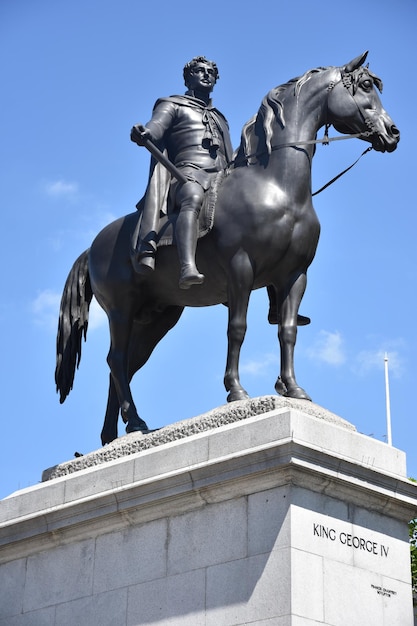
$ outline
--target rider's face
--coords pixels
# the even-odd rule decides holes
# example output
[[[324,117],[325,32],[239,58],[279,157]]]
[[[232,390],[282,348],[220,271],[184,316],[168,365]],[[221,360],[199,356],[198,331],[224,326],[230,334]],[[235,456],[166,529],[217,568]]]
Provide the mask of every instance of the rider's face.
[[[193,67],[189,75],[188,80],[188,85],[189,89],[196,91],[201,91],[207,93],[211,92],[216,82],[216,74],[214,69],[211,64],[202,62]]]

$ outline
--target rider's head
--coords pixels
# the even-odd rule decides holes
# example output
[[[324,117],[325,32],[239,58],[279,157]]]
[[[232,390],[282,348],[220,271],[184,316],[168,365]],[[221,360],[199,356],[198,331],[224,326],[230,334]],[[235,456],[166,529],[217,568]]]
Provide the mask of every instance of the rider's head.
[[[219,78],[218,69],[216,63],[207,59],[203,56],[196,56],[184,66],[183,75],[185,84],[188,89],[195,89],[195,82],[198,81],[198,75],[208,71],[211,85],[211,90]]]

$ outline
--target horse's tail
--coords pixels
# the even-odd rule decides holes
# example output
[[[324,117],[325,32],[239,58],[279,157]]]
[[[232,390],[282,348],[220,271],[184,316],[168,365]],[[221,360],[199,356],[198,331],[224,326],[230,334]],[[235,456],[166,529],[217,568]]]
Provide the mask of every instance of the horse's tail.
[[[88,256],[89,250],[85,250],[75,262],[67,278],[61,300],[57,337],[57,354],[55,376],[56,388],[60,395],[60,403],[63,403],[73,387],[75,370],[79,365],[81,357],[82,336],[86,340],[90,304],[93,296],[88,269]]]

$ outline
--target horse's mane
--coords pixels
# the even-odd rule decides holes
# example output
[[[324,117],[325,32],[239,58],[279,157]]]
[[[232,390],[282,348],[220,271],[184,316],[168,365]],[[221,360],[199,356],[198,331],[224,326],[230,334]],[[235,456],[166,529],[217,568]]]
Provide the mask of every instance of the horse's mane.
[[[273,132],[273,122],[277,120],[283,130],[285,126],[285,100],[287,95],[298,96],[302,88],[313,76],[333,68],[334,67],[319,67],[307,71],[301,76],[291,79],[286,83],[271,89],[263,99],[258,112],[243,126],[240,146],[236,154],[236,165],[251,162],[251,155],[265,154],[266,159],[271,153],[271,143]],[[351,72],[342,73],[342,79],[346,87],[351,88],[353,95],[364,71],[368,74],[378,89],[382,92],[382,81],[366,67],[361,67]]]
[[[308,71],[301,76],[291,79],[286,83],[278,86],[270,90],[263,99],[260,107],[258,111],[244,126],[242,130],[240,146],[238,150],[238,155],[248,157],[256,153],[263,152],[269,155],[271,152],[271,142],[273,131],[273,123],[276,119],[283,129],[285,126],[285,96],[289,93],[297,97],[302,88],[310,79],[313,75],[323,71],[328,68],[319,67]]]

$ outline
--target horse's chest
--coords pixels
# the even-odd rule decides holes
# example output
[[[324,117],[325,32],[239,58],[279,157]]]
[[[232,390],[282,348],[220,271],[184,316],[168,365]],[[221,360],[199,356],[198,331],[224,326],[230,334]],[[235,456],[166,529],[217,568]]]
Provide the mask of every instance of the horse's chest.
[[[260,223],[252,232],[253,244],[252,255],[258,266],[269,265],[281,265],[289,271],[300,264],[309,265],[316,251],[320,229],[318,221],[314,214],[305,216],[299,220],[293,213],[285,213]]]
[[[298,256],[304,248],[308,255],[312,242],[318,240],[319,224],[309,197],[294,199],[287,189],[266,175],[260,176],[258,168],[241,171],[227,181],[219,198],[219,210],[216,215],[217,225],[220,233],[220,240],[225,247],[244,247],[253,257],[270,251],[281,257],[292,248],[296,248]]]
[[[258,240],[262,239],[265,243],[269,241],[281,241],[283,245],[298,242],[300,243],[305,240],[310,239],[310,235],[316,230],[316,220],[304,215],[297,215],[295,212],[283,209],[272,211],[265,210],[263,216],[257,215],[253,234]]]

